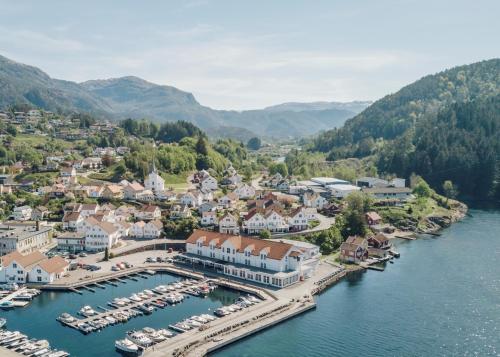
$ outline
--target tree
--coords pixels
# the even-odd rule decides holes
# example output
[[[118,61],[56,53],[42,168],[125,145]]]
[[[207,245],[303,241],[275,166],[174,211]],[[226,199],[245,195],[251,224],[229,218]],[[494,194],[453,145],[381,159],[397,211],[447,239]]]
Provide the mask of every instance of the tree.
[[[252,137],[254,138],[249,139],[247,143],[247,147],[252,150],[259,150],[261,147],[261,142],[260,138],[256,137]]]
[[[102,162],[104,166],[108,167],[112,165],[113,165],[114,161],[115,161],[113,157],[110,155],[106,153],[102,158]]]
[[[123,177],[123,176],[126,172],[127,171],[125,166],[123,162],[121,162],[115,167],[114,172],[115,177],[119,179]]]
[[[206,140],[204,137],[200,136],[198,139],[198,140],[195,147],[196,152],[201,155],[207,156],[209,152],[208,149],[208,145]]]
[[[259,237],[262,239],[267,239],[271,238],[271,234],[269,230],[265,229],[260,232]]]
[[[283,162],[279,163],[274,163],[269,167],[269,171],[271,175],[273,175],[277,173],[279,173],[284,177],[288,176],[289,173],[288,170],[287,164]]]
[[[458,193],[458,191],[456,187],[451,180],[445,180],[442,187],[446,198],[449,199],[451,198],[452,199],[456,197]]]
[[[425,180],[421,179],[420,180],[416,185],[413,190],[414,195],[415,194],[419,197],[424,197],[426,198],[431,196],[432,192],[431,188],[430,187]]]
[[[108,261],[109,260],[109,256],[110,256],[108,247],[105,248],[104,257],[104,261]]]
[[[17,130],[16,126],[15,126],[11,124],[9,124],[6,129],[7,133],[15,137],[16,136],[18,131]]]

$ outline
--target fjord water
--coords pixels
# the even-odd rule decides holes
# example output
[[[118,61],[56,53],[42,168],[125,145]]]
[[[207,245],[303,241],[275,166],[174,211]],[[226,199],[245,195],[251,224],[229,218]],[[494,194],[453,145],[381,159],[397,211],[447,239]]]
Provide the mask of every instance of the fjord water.
[[[369,271],[352,276],[331,288],[317,298],[317,309],[230,346],[214,354],[215,357],[276,356],[299,357],[340,356],[500,356],[500,210],[470,210],[471,216],[443,231],[440,237],[427,236],[415,241],[401,241],[397,243],[401,257],[392,264],[388,264],[384,272]]]
[[[138,281],[128,280],[126,284],[117,283],[117,287],[107,284],[105,289],[95,288],[96,292],[84,291],[82,296],[74,293],[46,292],[37,297],[28,307],[5,311],[0,310],[0,317],[5,317],[8,321],[7,328],[12,331],[18,330],[32,338],[47,339],[53,347],[64,350],[77,357],[98,357],[119,356],[114,347],[115,340],[124,338],[126,331],[147,327],[160,328],[166,328],[170,324],[196,314],[209,313],[219,306],[233,303],[240,294],[236,292],[221,288],[217,289],[206,298],[190,297],[175,306],[169,306],[164,309],[160,309],[148,316],[141,316],[130,320],[126,323],[108,327],[100,332],[84,335],[74,329],[62,326],[56,319],[62,312],[67,312],[75,316],[80,308],[86,305],[90,305],[98,311],[97,306],[108,308],[107,302],[117,297],[128,297],[134,293],[160,285],[179,280],[181,278],[166,274],[157,274],[146,279],[138,278]]]

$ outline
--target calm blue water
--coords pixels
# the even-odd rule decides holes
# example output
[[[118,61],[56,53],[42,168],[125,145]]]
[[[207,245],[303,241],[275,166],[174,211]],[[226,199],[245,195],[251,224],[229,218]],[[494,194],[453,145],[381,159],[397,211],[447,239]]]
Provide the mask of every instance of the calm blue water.
[[[147,326],[155,328],[165,328],[170,324],[181,320],[189,316],[208,312],[222,305],[232,304],[238,296],[236,292],[220,288],[211,293],[207,299],[192,297],[185,299],[183,303],[157,310],[151,315],[134,318],[123,324],[108,327],[100,332],[84,335],[75,330],[61,325],[56,319],[62,312],[68,312],[74,316],[83,305],[92,305],[95,309],[98,305],[108,308],[107,303],[116,297],[127,297],[136,292],[181,279],[167,274],[157,274],[146,279],[138,278],[137,282],[128,279],[126,284],[117,283],[117,288],[107,284],[105,290],[96,288],[96,293],[86,292],[81,295],[70,293],[58,293],[46,292],[37,297],[28,307],[6,311],[0,310],[0,316],[8,318],[8,329],[12,331],[18,330],[26,334],[31,338],[47,339],[53,347],[70,352],[71,356],[84,357],[120,356],[114,349],[114,341],[125,336],[126,331],[143,328]]]
[[[470,217],[444,231],[441,237],[401,242],[397,245],[402,257],[393,264],[388,264],[384,272],[367,271],[340,282],[317,298],[317,309],[217,352],[216,357],[273,356],[301,357],[309,356],[500,356],[500,211],[486,211],[472,210]]]

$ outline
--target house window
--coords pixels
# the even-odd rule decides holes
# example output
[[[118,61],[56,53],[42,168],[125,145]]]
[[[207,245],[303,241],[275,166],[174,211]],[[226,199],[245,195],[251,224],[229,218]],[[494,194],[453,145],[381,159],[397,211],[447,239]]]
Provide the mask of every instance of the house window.
[[[42,281],[42,278],[41,277],[37,277],[37,281],[40,282]]]

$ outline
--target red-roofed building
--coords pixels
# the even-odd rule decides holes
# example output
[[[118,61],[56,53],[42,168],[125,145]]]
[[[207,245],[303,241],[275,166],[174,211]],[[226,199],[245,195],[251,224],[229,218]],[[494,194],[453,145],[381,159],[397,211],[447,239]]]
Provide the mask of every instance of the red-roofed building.
[[[199,264],[207,268],[213,268],[223,274],[276,287],[284,287],[294,284],[302,278],[308,277],[317,264],[317,259],[306,259],[301,249],[290,243],[224,234],[199,230],[195,230],[186,242],[186,253],[180,257],[193,264]]]

